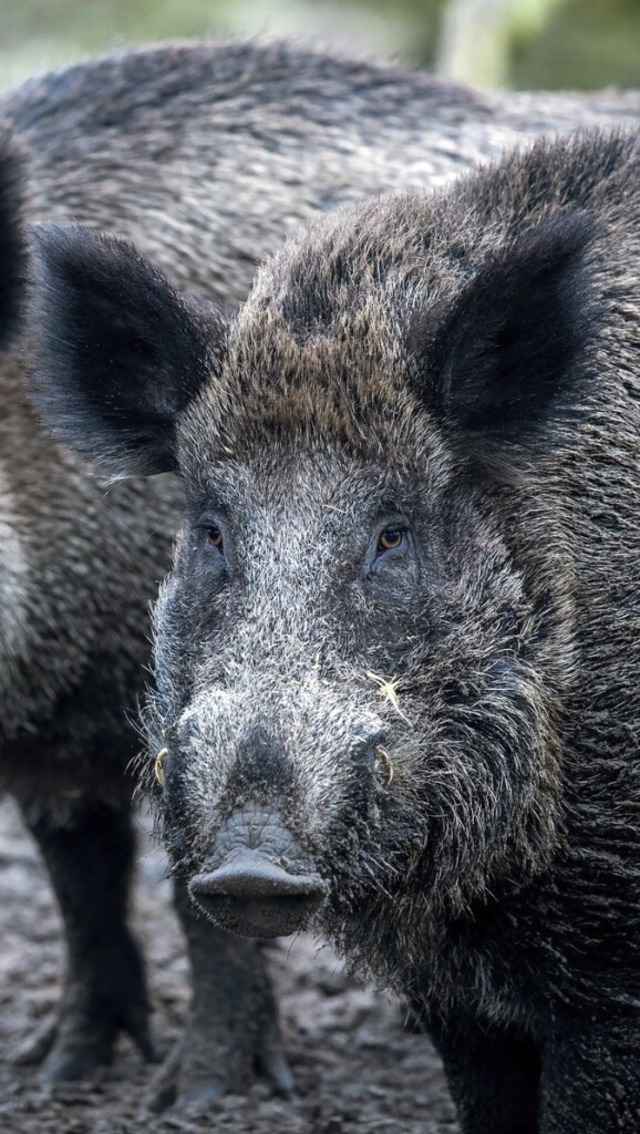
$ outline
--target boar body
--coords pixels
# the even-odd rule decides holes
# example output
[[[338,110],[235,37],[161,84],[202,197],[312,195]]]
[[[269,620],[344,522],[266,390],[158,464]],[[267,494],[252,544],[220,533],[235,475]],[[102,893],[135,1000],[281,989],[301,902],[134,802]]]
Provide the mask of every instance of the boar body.
[[[640,667],[638,496],[640,488],[640,151],[637,136],[594,134],[569,142],[541,143],[438,194],[384,198],[337,213],[285,245],[261,270],[248,301],[235,318],[178,294],[128,247],[77,227],[55,226],[40,234],[32,322],[39,329],[34,386],[41,412],[63,439],[114,476],[180,470],[187,516],[156,611],[156,683],[146,715],[151,755],[165,743],[164,787],[155,786],[168,848],[194,899],[220,924],[242,934],[277,935],[314,922],[363,970],[414,998],[442,1054],[463,1130],[475,1134],[631,1132],[640,1125],[638,672]],[[95,354],[93,341],[108,342],[107,357]],[[78,335],[79,315],[92,335]]]

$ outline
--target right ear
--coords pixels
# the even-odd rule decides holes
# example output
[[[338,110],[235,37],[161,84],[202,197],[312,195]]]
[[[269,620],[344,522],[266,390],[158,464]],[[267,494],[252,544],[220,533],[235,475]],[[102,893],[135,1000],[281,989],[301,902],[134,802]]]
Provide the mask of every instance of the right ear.
[[[48,224],[34,229],[34,267],[29,320],[33,399],[44,421],[62,441],[116,478],[165,472],[176,468],[175,436],[177,418],[206,382],[226,340],[227,323],[220,308],[191,301],[174,290],[165,278],[129,244],[76,224]]]

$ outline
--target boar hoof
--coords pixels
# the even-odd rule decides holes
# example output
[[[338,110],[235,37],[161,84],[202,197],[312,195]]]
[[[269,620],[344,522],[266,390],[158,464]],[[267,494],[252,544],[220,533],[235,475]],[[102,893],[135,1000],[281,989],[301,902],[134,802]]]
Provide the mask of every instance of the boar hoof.
[[[269,1082],[274,1093],[284,1096],[291,1096],[295,1086],[294,1078],[282,1050],[277,1019],[274,1015],[265,1025],[263,1033],[250,1038],[246,1035],[233,1036],[233,1028],[226,1030],[227,1022],[214,1018],[205,1022],[192,1019],[185,1039],[177,1043],[154,1077],[143,1101],[146,1109],[158,1113],[175,1104],[178,1108],[194,1103],[216,1103],[229,1091],[246,1091],[250,1086],[257,1071]]]
[[[258,849],[244,849],[230,855],[217,869],[194,876],[189,885],[191,896],[200,908],[224,928],[243,936],[270,938],[289,935],[303,928],[324,899],[327,887],[318,874],[293,874],[281,867]]]
[[[122,1005],[119,1012],[111,1014],[102,1009],[92,1012],[88,1006],[63,1006],[57,1016],[50,1020],[16,1052],[13,1061],[14,1066],[33,1066],[41,1064],[38,1077],[41,1082],[69,1082],[86,1078],[103,1066],[111,1064],[117,1036],[123,1031],[129,1034],[147,1062],[155,1061],[156,1055],[148,1021],[149,1010],[146,1001]]]

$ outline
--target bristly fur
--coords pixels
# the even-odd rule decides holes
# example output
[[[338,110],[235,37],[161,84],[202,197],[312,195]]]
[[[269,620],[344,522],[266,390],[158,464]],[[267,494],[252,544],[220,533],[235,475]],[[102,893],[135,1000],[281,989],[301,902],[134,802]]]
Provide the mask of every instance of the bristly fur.
[[[267,844],[294,871],[293,844],[315,865],[329,892],[318,921],[357,967],[412,995],[442,1053],[465,1134],[626,1134],[640,1124],[638,975],[640,970],[640,775],[635,738],[639,726],[640,616],[636,595],[640,477],[640,145],[637,135],[592,134],[566,142],[544,142],[469,177],[446,192],[387,197],[339,212],[288,242],[260,271],[248,301],[226,328],[209,327],[218,345],[187,379],[197,393],[175,421],[175,452],[186,495],[186,522],[155,612],[156,688],[146,713],[152,759],[165,746],[164,785],[154,789],[172,859],[191,878],[232,848]],[[77,307],[58,312],[61,353],[75,336]],[[378,674],[401,690],[402,715],[376,692]],[[183,377],[179,369],[158,375],[168,405]],[[152,324],[169,321],[174,298],[164,290]],[[128,423],[103,417],[104,446]],[[75,370],[75,399],[92,379]],[[146,322],[134,311],[129,324],[143,334]],[[55,356],[47,379],[55,392]],[[376,756],[383,747],[392,776]]]
[[[25,159],[21,149],[0,121],[0,353],[5,351],[17,329],[26,285],[26,241],[23,222],[25,204],[24,189],[26,180]]]

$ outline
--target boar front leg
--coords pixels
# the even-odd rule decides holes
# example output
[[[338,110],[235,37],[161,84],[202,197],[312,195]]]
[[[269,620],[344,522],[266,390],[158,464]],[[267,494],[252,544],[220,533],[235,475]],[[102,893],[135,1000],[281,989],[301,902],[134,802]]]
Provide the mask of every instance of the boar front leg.
[[[637,1009],[629,1015],[600,1020],[595,1011],[588,1021],[564,1021],[560,1026],[557,1021],[545,1051],[542,1077],[540,1134],[630,1134],[640,1130],[640,1014]]]
[[[186,937],[192,976],[192,1005],[184,1036],[156,1077],[148,1100],[153,1109],[160,1109],[176,1101],[213,1100],[230,1091],[246,1089],[258,1071],[267,1077],[278,1092],[286,1094],[293,1089],[293,1080],[282,1050],[276,1004],[262,949],[256,940],[236,937],[219,929],[195,909],[182,882],[176,881],[175,904]]]
[[[41,1077],[53,1080],[76,1080],[111,1060],[117,1035],[122,1031],[130,1034],[147,1060],[154,1057],[148,1022],[149,1008],[141,956],[126,924],[127,902],[134,847],[129,808],[83,797],[72,800],[19,800],[23,816],[42,853],[63,918],[67,951],[67,968],[62,999],[56,1021],[44,1031],[33,1045],[18,1056],[17,1062],[26,1063],[44,1060]]]
[[[538,1125],[540,1061],[533,1043],[523,1039],[522,1033],[514,1029],[499,1029],[492,1025],[481,1026],[475,1018],[462,1012],[450,1012],[444,1016],[433,1010],[425,1019],[426,1026],[442,1058],[451,1094],[457,1109],[462,1134],[538,1134]]]

